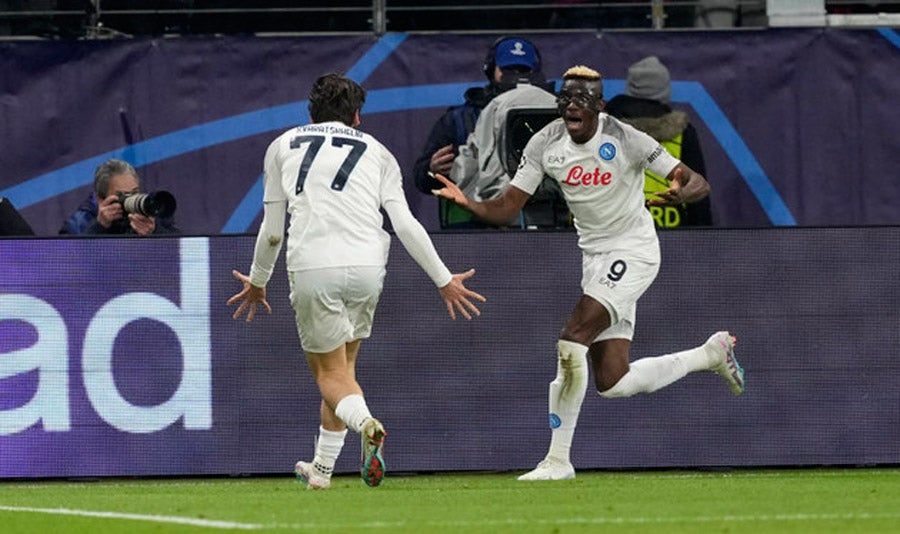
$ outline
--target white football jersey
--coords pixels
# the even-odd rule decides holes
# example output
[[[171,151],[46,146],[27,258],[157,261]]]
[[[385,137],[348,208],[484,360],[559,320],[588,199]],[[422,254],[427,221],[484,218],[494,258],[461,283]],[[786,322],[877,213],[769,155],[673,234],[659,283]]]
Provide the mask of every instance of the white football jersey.
[[[264,202],[286,201],[290,220],[286,264],[289,271],[348,266],[385,266],[387,261],[391,237],[383,228],[382,206],[392,202],[400,203],[408,211],[399,165],[392,154],[372,136],[339,122],[324,122],[294,128],[282,134],[270,144],[265,157],[265,183]]]
[[[659,247],[653,220],[645,205],[643,189],[645,180],[644,168],[665,177],[679,162],[650,136],[601,112],[597,133],[587,142],[579,145],[572,141],[562,119],[554,120],[532,137],[526,146],[512,185],[530,194],[534,193],[545,174],[558,181],[574,219],[574,223],[579,236],[579,247],[586,253],[601,253],[616,249],[640,249],[648,246]]]

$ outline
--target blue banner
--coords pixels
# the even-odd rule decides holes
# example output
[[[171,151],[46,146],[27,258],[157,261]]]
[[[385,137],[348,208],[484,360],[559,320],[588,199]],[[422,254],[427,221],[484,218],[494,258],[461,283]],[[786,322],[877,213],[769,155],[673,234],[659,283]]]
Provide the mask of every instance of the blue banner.
[[[308,120],[305,97],[314,78],[328,71],[346,72],[370,91],[360,126],[384,142],[397,156],[406,177],[410,205],[429,230],[438,229],[437,200],[413,188],[411,171],[432,125],[447,106],[461,103],[464,89],[487,82],[480,71],[485,52],[495,36],[390,34],[383,36],[239,37],[0,43],[0,144],[0,197],[8,197],[40,235],[56,235],[64,220],[91,192],[93,169],[106,158],[121,157],[137,165],[146,190],[169,189],[178,199],[177,223],[189,235],[253,232],[259,223],[262,159],[267,144],[281,131]],[[896,179],[898,106],[893,103],[900,92],[900,59],[895,30],[819,29],[672,32],[546,33],[527,35],[540,47],[546,76],[557,79],[572,64],[589,64],[604,73],[607,99],[622,91],[627,66],[646,55],[656,54],[668,65],[673,79],[673,105],[688,112],[703,144],[715,223],[722,227],[873,225],[900,224],[900,183]]]
[[[241,288],[230,269],[247,270],[255,239],[249,236],[218,237],[0,240],[0,478],[290,473],[295,460],[311,458],[319,421],[319,394],[299,346],[283,265],[280,261],[267,293],[274,310],[251,323],[233,320],[226,300]],[[632,359],[655,356],[695,347],[717,330],[728,329],[738,337],[737,353],[746,371],[747,393],[734,398],[721,378],[710,372],[694,373],[655,394],[610,400],[587,394],[572,453],[577,468],[896,464],[900,461],[900,329],[896,295],[900,294],[900,227],[858,229],[685,230],[662,234],[663,264],[657,280],[639,303]],[[434,285],[395,241],[372,337],[362,344],[357,370],[368,404],[389,430],[388,464],[394,471],[503,470],[530,468],[544,456],[550,433],[547,427],[547,386],[556,373],[556,336],[580,295],[581,258],[572,233],[490,232],[434,235],[436,246],[452,271],[477,268],[470,285],[488,298],[478,319],[451,321]],[[350,473],[358,469],[358,441],[349,438],[337,470]]]

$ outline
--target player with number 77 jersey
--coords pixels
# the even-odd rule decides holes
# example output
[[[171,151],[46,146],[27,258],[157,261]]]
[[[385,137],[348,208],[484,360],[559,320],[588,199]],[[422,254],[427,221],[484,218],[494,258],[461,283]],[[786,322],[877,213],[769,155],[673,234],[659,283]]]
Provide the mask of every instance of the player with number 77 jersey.
[[[464,281],[474,276],[474,269],[452,275],[438,255],[426,231],[412,215],[403,192],[401,172],[394,156],[375,137],[357,130],[366,91],[355,82],[335,73],[318,78],[309,95],[310,124],[294,128],[280,135],[269,146],[264,159],[264,215],[256,242],[249,276],[233,271],[244,287],[227,302],[238,305],[234,318],[247,314],[247,321],[253,321],[258,306],[272,312],[264,291],[282,247],[286,214],[290,214],[286,257],[291,299],[302,348],[321,393],[321,422],[313,461],[295,463],[294,473],[310,489],[326,489],[348,427],[361,435],[363,455],[360,474],[367,485],[379,486],[385,473],[383,450],[386,431],[380,420],[373,418],[354,373],[361,342],[370,336],[374,314],[381,293],[391,237],[383,228],[382,208],[389,217],[395,232],[404,247],[437,286],[452,320],[458,313],[467,319],[480,313],[474,301],[485,302],[485,297],[465,287]]]

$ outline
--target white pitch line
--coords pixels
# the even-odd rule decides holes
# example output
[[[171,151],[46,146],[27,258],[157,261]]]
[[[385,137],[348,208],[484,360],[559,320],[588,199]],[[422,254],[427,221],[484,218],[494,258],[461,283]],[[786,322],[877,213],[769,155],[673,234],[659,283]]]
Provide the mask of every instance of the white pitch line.
[[[512,518],[500,520],[456,521],[429,521],[424,523],[430,527],[455,528],[531,525],[560,526],[565,525],[621,525],[684,524],[764,522],[798,522],[815,521],[900,519],[900,513],[851,513],[839,514],[793,513],[780,514],[704,516],[636,517],[564,517],[552,519],[525,519]],[[207,528],[253,530],[270,529],[293,530],[321,530],[354,529],[380,530],[407,527],[411,525],[408,521],[385,521],[354,523],[246,523],[227,521],[198,519],[185,517],[122,513],[58,508],[54,509],[0,505],[0,511],[105,518],[188,525]]]
[[[57,515],[61,515],[142,521],[159,523],[178,524],[209,528],[254,530],[266,528],[264,524],[243,523],[226,521],[199,519],[187,517],[140,514],[56,508],[44,508],[9,506],[0,505],[0,511]]]

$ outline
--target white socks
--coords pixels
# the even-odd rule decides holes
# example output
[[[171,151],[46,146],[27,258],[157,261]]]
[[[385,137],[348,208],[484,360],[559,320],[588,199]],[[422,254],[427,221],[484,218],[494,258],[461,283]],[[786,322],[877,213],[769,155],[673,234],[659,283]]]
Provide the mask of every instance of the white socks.
[[[323,473],[330,475],[332,472],[336,461],[342,449],[347,431],[346,429],[342,431],[329,431],[320,425],[318,438],[316,442],[316,447],[315,456],[313,462],[314,466]]]
[[[364,398],[360,395],[356,394],[351,394],[341,399],[335,408],[335,415],[345,423],[349,428],[355,432],[360,433],[365,420],[372,417]]]
[[[586,391],[588,379],[587,353],[588,347],[574,342],[558,340],[558,365],[556,379],[549,385],[549,415],[551,431],[551,443],[547,456],[552,457],[565,462],[569,462],[571,445],[578,417]]]
[[[559,339],[557,376],[549,385],[549,415],[551,431],[551,441],[547,457],[569,463],[571,446],[579,414],[586,391],[589,377],[587,360],[588,346]],[[630,369],[612,388],[599,394],[605,398],[626,397],[639,393],[650,393],[676,381],[690,372],[709,369],[716,356],[709,354],[704,345],[696,348],[664,356],[640,359],[630,364]]]
[[[631,363],[629,371],[611,388],[599,394],[603,397],[608,398],[629,397],[638,393],[650,393],[668,385],[680,379],[690,372],[708,369],[711,363],[711,357],[703,345],[696,348],[672,354],[657,357],[643,358]]]

